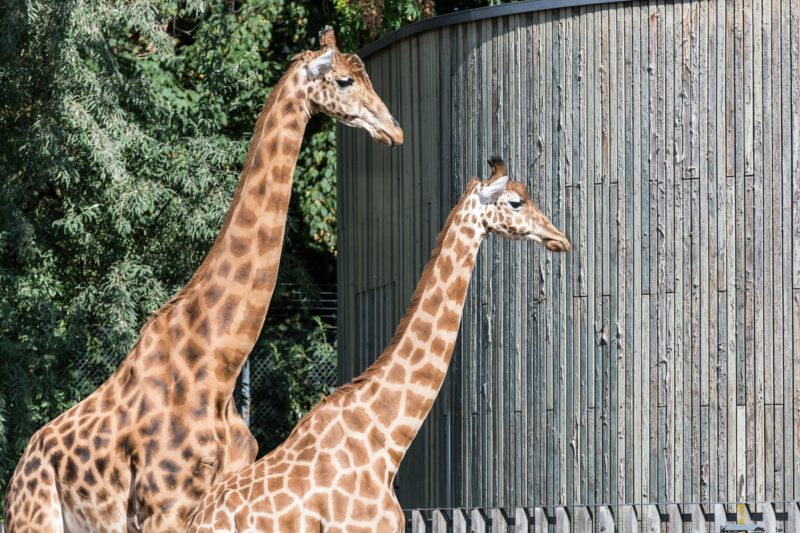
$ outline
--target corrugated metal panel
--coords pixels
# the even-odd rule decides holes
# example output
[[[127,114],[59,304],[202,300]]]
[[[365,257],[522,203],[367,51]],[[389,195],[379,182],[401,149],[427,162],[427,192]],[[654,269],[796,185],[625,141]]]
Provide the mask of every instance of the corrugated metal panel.
[[[514,177],[527,182],[536,202],[573,240],[573,253],[555,256],[533,246],[490,238],[483,244],[465,309],[460,340],[444,389],[400,470],[397,493],[405,507],[477,507],[796,499],[800,497],[800,198],[800,1],[729,0],[604,4],[516,14],[441,27],[406,37],[368,56],[366,63],[376,88],[405,129],[406,145],[392,151],[375,144],[362,132],[339,128],[339,298],[340,380],[350,380],[380,353],[405,309],[445,217],[472,176],[486,176],[485,159],[496,152],[506,158]]]

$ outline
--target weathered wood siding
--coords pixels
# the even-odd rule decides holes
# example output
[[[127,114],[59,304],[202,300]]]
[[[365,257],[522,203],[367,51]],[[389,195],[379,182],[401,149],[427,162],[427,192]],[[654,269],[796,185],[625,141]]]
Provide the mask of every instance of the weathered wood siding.
[[[800,499],[800,0],[731,0],[616,3],[523,13],[438,28],[405,38],[365,58],[375,86],[404,128],[407,144],[394,150],[375,144],[361,131],[338,129],[340,379],[349,380],[379,355],[405,309],[443,221],[472,176],[487,176],[486,158],[495,153],[506,157],[513,177],[527,182],[535,201],[572,240],[573,252],[555,256],[534,245],[488,237],[478,260],[449,377],[427,423],[407,455],[398,479],[398,495],[406,508],[792,500]]]

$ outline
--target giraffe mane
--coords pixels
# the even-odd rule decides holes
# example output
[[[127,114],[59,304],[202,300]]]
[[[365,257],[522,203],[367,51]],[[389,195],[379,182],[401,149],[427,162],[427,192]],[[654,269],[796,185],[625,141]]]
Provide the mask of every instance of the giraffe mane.
[[[298,61],[294,61],[270,92],[267,100],[256,121],[254,129],[254,134],[250,142],[246,158],[241,175],[222,226],[212,247],[201,264],[186,284],[173,296],[158,309],[151,314],[140,331],[140,336],[151,325],[193,292],[197,284],[207,272],[212,257],[218,249],[223,236],[231,222],[234,211],[240,200],[244,185],[250,172],[257,148],[262,137],[264,124],[269,113],[280,90],[294,71]]]
[[[479,181],[477,178],[473,178],[468,184],[466,190],[456,205],[450,212],[444,224],[442,229],[437,236],[431,256],[423,271],[406,312],[400,321],[393,337],[379,359],[390,352],[395,348],[406,331],[409,325],[411,318],[415,313],[419,305],[422,296],[432,274],[433,266],[440,254],[444,239],[451,226],[456,215]]]
[[[400,321],[391,341],[372,365],[350,382],[341,386],[325,397],[304,416],[300,420],[290,434],[289,439],[308,421],[315,412],[327,405],[337,401],[355,390],[363,383],[379,372],[384,361],[389,358],[407,330],[411,320],[418,308],[423,294],[432,275],[433,267],[440,253],[445,236],[452,225],[456,214],[479,182],[478,178],[473,178],[468,184],[466,190],[456,205],[450,212],[441,230],[436,239],[436,243],[430,258],[423,271],[406,312]]]

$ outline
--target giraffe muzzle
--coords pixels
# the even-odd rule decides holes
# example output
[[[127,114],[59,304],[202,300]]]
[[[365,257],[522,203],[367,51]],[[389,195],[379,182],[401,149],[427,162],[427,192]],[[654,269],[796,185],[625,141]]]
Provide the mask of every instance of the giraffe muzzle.
[[[547,249],[554,252],[567,252],[571,250],[571,243],[564,237],[560,238],[544,240],[544,244]]]
[[[403,130],[398,122],[392,115],[383,103],[378,108],[372,110],[373,113],[371,118],[372,128],[371,135],[377,141],[388,146],[395,146],[402,145],[404,140]]]
[[[403,144],[404,138],[403,131],[396,119],[390,115],[391,126],[380,130],[386,137],[389,140],[383,144],[390,146],[398,146]]]

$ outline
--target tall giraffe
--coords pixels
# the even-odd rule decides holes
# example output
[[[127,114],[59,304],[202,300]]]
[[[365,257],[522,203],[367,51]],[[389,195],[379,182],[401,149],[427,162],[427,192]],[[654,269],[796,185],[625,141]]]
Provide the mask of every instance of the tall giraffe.
[[[257,121],[241,179],[224,225],[213,247],[189,283],[145,324],[136,345],[111,377],[91,395],[34,434],[10,482],[5,501],[5,527],[8,532],[118,531],[185,531],[200,498],[213,482],[254,462],[257,444],[236,412],[232,394],[238,374],[259,335],[276,281],[294,169],[306,125],[313,113],[324,112],[349,125],[365,128],[376,140],[389,145],[402,143],[402,130],[375,93],[359,57],[338,52],[333,31],[328,26],[320,35],[321,50],[301,52],[271,93]]]
[[[219,483],[204,496],[189,532],[193,533],[222,532],[395,532],[404,530],[403,514],[391,485],[402,459],[430,410],[444,380],[455,345],[468,285],[481,242],[488,232],[508,238],[543,243],[550,251],[569,251],[569,241],[529,199],[524,184],[508,181],[502,159],[490,159],[493,173],[487,182],[472,180],[438,236],[437,245],[417,287],[408,310],[390,344],[374,364],[352,382],[340,388],[316,405],[297,425],[287,440],[265,457]]]

